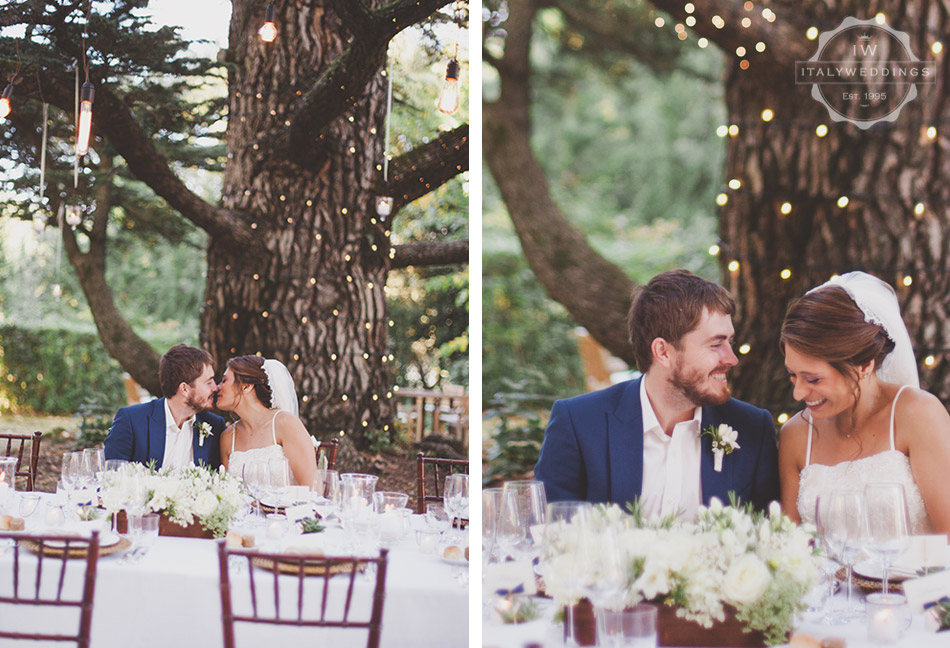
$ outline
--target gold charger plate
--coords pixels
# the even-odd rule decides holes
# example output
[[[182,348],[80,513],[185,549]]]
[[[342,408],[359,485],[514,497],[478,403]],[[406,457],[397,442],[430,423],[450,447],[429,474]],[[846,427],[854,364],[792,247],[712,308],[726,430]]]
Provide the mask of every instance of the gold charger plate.
[[[883,583],[881,579],[868,578],[852,573],[852,579],[855,586],[868,593],[879,592],[883,591]],[[889,592],[901,593],[903,590],[901,582],[906,578],[896,577],[889,578],[888,588]],[[841,582],[841,587],[845,588],[847,584],[847,574],[846,570],[843,566],[835,574],[837,580]]]
[[[327,573],[327,568],[325,564],[319,563],[308,564],[304,562],[303,571],[304,575],[317,575],[322,576]],[[299,563],[277,560],[276,564],[278,572],[297,575],[299,572]],[[333,575],[351,572],[352,561],[345,561],[329,564],[329,574]],[[267,558],[252,558],[251,562],[255,566],[267,570],[273,570],[275,561]],[[357,572],[364,572],[367,563],[358,563],[357,568]]]
[[[132,545],[131,541],[126,538],[120,537],[118,542],[107,546],[100,546],[99,551],[99,557],[108,555],[129,549]],[[51,546],[44,543],[43,550],[43,555],[54,557],[62,557],[66,548],[63,546]],[[86,552],[86,546],[81,547],[70,547],[67,558],[81,558],[85,556]],[[39,553],[40,549],[39,543],[28,540],[20,540],[19,542],[28,550],[34,553]]]

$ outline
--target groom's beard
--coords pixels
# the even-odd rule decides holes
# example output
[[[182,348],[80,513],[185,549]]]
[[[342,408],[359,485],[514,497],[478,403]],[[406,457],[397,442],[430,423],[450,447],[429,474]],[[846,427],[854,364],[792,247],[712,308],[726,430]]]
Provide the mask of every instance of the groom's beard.
[[[194,397],[189,397],[186,401],[186,405],[197,413],[205,412],[211,410],[214,405],[214,398],[211,394],[205,401],[200,401]]]
[[[674,388],[680,391],[683,396],[698,407],[723,405],[730,399],[731,393],[727,385],[716,381],[711,377],[712,373],[728,371],[729,366],[718,367],[712,372],[704,374],[697,370],[679,367],[675,367],[670,381]],[[704,388],[704,384],[720,388],[715,390],[708,387]]]

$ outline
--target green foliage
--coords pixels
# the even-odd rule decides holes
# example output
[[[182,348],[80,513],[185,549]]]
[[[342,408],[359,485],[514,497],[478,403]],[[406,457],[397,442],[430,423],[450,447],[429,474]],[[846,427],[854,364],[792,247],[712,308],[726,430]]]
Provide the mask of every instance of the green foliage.
[[[484,412],[483,469],[483,487],[498,485],[507,480],[523,478],[532,471],[537,461],[547,424],[547,415],[555,398],[546,396],[526,394],[524,390],[525,383],[512,383],[508,385],[510,392],[497,394],[488,409]]]
[[[526,392],[565,396],[577,393],[584,390],[583,372],[573,332],[574,325],[564,308],[547,297],[522,256],[512,253],[485,252],[483,260],[483,304],[482,325],[484,345],[482,364],[483,370],[483,392],[487,398],[508,390],[512,381],[521,384]]]
[[[111,404],[113,411],[124,403],[125,395],[121,370],[116,362],[111,359],[97,336],[52,329],[27,330],[10,326],[0,326],[0,412],[43,412],[55,414],[77,412],[89,396],[97,396],[103,405]]]
[[[114,403],[105,402],[97,396],[88,395],[77,409],[76,416],[80,418],[80,423],[74,450],[79,450],[85,448],[101,446],[109,432],[117,408]]]

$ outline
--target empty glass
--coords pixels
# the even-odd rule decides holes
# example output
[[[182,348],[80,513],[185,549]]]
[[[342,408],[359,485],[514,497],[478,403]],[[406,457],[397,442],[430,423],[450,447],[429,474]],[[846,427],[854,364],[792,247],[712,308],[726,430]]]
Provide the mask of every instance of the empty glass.
[[[134,548],[126,555],[126,561],[135,561],[145,556],[154,544],[159,534],[159,515],[155,513],[138,515],[133,514],[128,517],[129,535]]]
[[[823,539],[846,568],[848,585],[847,604],[842,611],[842,617],[849,620],[864,617],[864,608],[853,601],[853,584],[852,573],[854,564],[868,540],[867,517],[864,496],[861,491],[837,491],[832,491],[826,510],[818,510],[822,515]]]
[[[510,481],[503,485],[503,501],[496,529],[496,538],[503,553],[500,558],[510,557],[533,560],[540,553],[541,532],[544,526],[546,501],[543,484],[538,481]]]
[[[450,524],[449,518],[442,504],[428,503],[426,506],[426,523],[432,529],[438,531],[440,535],[448,531]]]
[[[503,488],[489,488],[482,491],[483,512],[482,517],[482,549],[484,564],[492,564],[496,558],[496,533],[498,518],[503,500]]]
[[[72,493],[80,484],[80,475],[82,459],[82,452],[67,452],[62,455],[61,472],[61,481],[68,497],[70,497]]]
[[[868,537],[867,550],[878,557],[883,566],[883,594],[888,594],[888,571],[892,563],[908,549],[910,544],[909,519],[904,488],[900,483],[870,483],[865,486],[864,493],[868,522]]]
[[[289,464],[286,458],[278,458],[267,461],[268,478],[265,490],[269,501],[275,508],[288,505],[291,502],[289,497],[292,480]]]
[[[815,517],[817,533],[815,544],[820,556],[820,569],[828,585],[828,591],[822,599],[821,606],[825,605],[834,597],[836,581],[834,576],[837,570],[839,559],[836,548],[826,537],[824,521],[827,514],[828,504],[830,496],[823,497],[819,495],[816,499],[816,506]],[[838,625],[848,622],[834,610],[832,605],[818,621],[821,625]]]
[[[252,461],[243,464],[241,476],[245,487],[249,494],[256,504],[257,519],[261,521],[262,517],[260,505],[260,500],[263,496],[268,482],[268,466],[266,462],[260,461]]]
[[[628,648],[657,648],[657,610],[654,605],[646,603],[640,603],[634,607],[619,611],[607,611],[603,613],[604,618],[600,632],[602,646],[620,646]]]
[[[103,473],[105,469],[105,464],[104,449],[100,448],[86,448],[82,452],[81,479],[84,485],[98,489],[102,484]]]
[[[339,512],[342,499],[342,483],[337,471],[333,470],[324,471],[325,476],[324,481],[324,496],[327,500],[327,504],[332,512]]]
[[[587,568],[578,554],[578,540],[588,520],[591,504],[587,502],[573,501],[562,501],[548,504],[544,529],[539,568],[544,579],[546,592],[566,607],[566,646],[577,646],[574,635],[573,607],[582,596],[582,573]]]
[[[15,488],[15,474],[17,459],[16,457],[10,457],[4,456],[0,458],[0,511],[3,511],[8,502],[11,502]]]
[[[461,519],[468,519],[468,490],[469,482],[468,475],[464,474],[455,474],[447,476],[444,483],[443,496],[443,503],[453,527],[455,526],[455,520],[459,519],[458,528],[461,529]]]

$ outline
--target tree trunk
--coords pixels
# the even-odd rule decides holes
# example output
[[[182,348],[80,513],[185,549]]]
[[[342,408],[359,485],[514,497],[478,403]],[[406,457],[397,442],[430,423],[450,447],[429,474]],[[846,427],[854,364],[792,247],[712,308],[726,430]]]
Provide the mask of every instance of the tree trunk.
[[[788,302],[837,273],[860,269],[875,274],[895,287],[915,349],[923,388],[950,402],[946,350],[950,333],[947,217],[950,212],[950,185],[941,165],[946,133],[931,143],[922,133],[928,124],[945,124],[950,117],[946,99],[948,71],[946,58],[939,61],[937,85],[918,85],[919,96],[904,107],[895,124],[864,131],[849,123],[832,122],[825,107],[811,97],[809,85],[794,86],[790,60],[781,66],[755,67],[742,71],[733,55],[725,83],[729,123],[740,125],[739,135],[729,138],[724,184],[734,178],[742,182],[740,190],[726,190],[728,201],[719,214],[724,284],[737,299],[736,345],[749,344],[750,350],[732,373],[735,395],[779,414],[797,411],[777,341]],[[929,43],[947,28],[935,13],[927,16],[924,3],[881,3],[874,9],[885,13],[894,28],[908,33],[918,58],[930,59]],[[815,16],[818,2],[793,10]],[[766,123],[760,118],[765,108],[775,111],[773,121]],[[815,134],[818,124],[828,125],[825,138]],[[823,21],[836,26],[848,13]],[[933,354],[937,362],[930,368],[922,361]],[[727,264],[738,259],[740,269],[730,272]],[[792,211],[784,215],[780,206],[788,201]],[[845,208],[837,205],[842,195],[849,199]],[[785,268],[792,272],[786,281],[779,275]],[[922,214],[914,213],[917,203],[925,205]]]
[[[213,236],[209,242],[208,271],[202,326],[206,344],[221,369],[230,356],[258,353],[284,361],[294,378],[300,403],[300,415],[311,434],[324,440],[331,435],[389,431],[394,409],[387,341],[388,322],[384,289],[388,275],[390,246],[388,226],[375,216],[373,190],[383,153],[383,133],[386,93],[385,78],[377,73],[348,113],[330,126],[329,135],[337,144],[327,147],[329,158],[319,169],[302,168],[281,156],[268,157],[259,142],[286,129],[285,121],[300,97],[295,90],[312,82],[346,47],[337,17],[310,3],[277,4],[279,35],[275,43],[263,44],[248,24],[260,19],[256,6],[234,3],[231,26],[230,117],[227,137],[228,161],[224,177],[222,206],[237,213],[248,214],[264,245],[264,252],[247,256],[240,250],[219,245]],[[382,71],[382,61],[367,59],[366,63]]]

